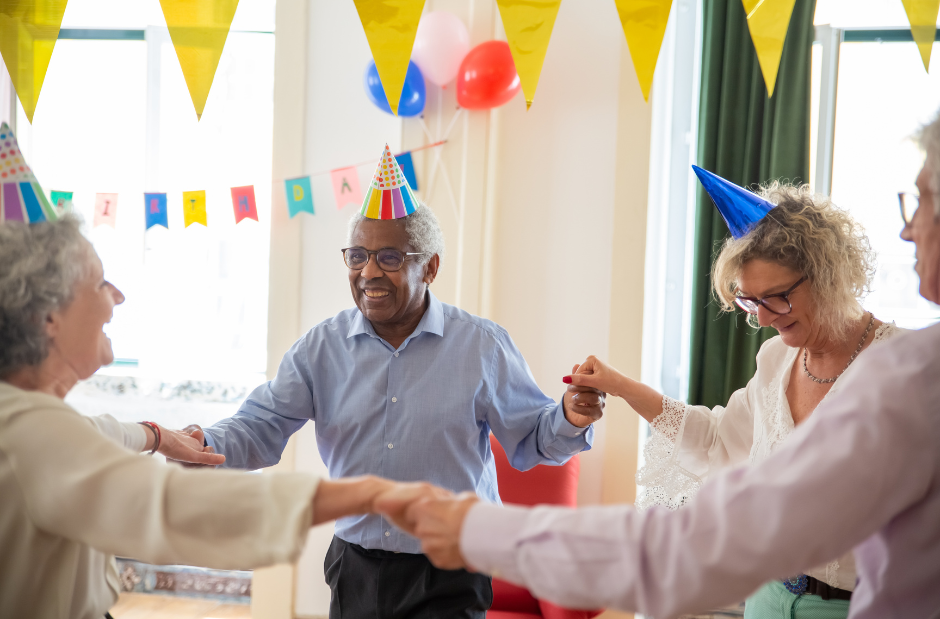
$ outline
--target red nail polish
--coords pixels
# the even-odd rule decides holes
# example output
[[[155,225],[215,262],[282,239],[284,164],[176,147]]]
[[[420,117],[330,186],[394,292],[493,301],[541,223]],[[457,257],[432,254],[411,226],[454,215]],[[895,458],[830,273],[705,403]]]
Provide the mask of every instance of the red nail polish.
[[[571,376],[567,376],[563,377],[563,383],[567,384],[571,384],[572,383],[572,379]]]

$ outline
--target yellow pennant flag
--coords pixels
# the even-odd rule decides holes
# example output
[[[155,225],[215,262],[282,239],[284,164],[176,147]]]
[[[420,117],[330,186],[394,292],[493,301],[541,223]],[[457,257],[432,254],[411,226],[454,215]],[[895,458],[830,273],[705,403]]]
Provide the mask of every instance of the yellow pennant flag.
[[[219,62],[238,4],[238,0],[160,0],[169,31],[198,119],[201,118]]]
[[[544,60],[561,0],[496,0],[508,42],[526,101],[527,110],[532,106]]]
[[[425,0],[354,0],[367,38],[385,94],[392,112],[396,116],[407,72],[417,30]]]
[[[0,52],[27,117],[31,123],[67,4],[67,0],[0,0]]]
[[[199,223],[207,227],[206,198],[206,194],[204,190],[192,191],[183,192],[184,227],[187,227],[194,223]]]
[[[929,65],[931,53],[936,34],[937,21],[940,10],[940,0],[902,0],[911,28],[912,35],[920,53],[925,69],[929,71]]]
[[[749,29],[769,96],[773,95],[775,83],[778,71],[788,27],[796,0],[743,0],[744,8],[747,14],[747,21]]]
[[[672,5],[672,0],[616,0],[616,4],[633,63],[645,101],[649,101],[649,96],[656,66]]]

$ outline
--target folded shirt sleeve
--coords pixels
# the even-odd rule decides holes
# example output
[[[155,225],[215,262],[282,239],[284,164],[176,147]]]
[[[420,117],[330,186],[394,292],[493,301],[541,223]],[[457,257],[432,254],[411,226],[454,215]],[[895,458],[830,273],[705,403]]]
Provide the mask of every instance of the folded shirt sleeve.
[[[84,418],[98,429],[103,435],[107,436],[120,445],[136,453],[143,451],[147,441],[146,433],[150,431],[138,423],[120,422],[111,415],[106,414],[97,416],[88,416]]]

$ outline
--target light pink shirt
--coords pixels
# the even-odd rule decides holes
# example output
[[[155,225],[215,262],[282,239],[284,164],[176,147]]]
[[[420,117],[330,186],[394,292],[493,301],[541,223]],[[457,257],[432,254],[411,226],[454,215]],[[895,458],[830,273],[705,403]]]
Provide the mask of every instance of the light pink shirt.
[[[590,507],[577,510],[545,507],[527,509],[479,504],[470,511],[463,528],[460,547],[470,566],[526,587],[537,597],[574,608],[610,607],[664,618],[742,600],[766,581],[799,573],[805,566],[825,563],[854,547],[859,582],[854,591],[849,616],[855,619],[923,618],[940,617],[940,329],[939,325],[898,337],[857,360],[841,379],[846,382],[838,396],[829,399],[768,459],[752,467],[733,469],[706,482],[691,504],[676,512],[657,507],[639,514],[629,506]]]

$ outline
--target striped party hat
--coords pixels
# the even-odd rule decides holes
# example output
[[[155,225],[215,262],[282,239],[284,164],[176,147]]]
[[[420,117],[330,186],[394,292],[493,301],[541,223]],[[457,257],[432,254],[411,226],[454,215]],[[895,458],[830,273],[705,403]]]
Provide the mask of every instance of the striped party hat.
[[[35,176],[27,164],[10,127],[5,122],[0,125],[0,221],[27,221],[31,223],[48,220],[57,220],[57,214],[45,196]]]
[[[386,143],[380,162],[364,199],[360,214],[368,218],[385,220],[402,218],[413,213],[420,205],[407,182],[406,178]]]

